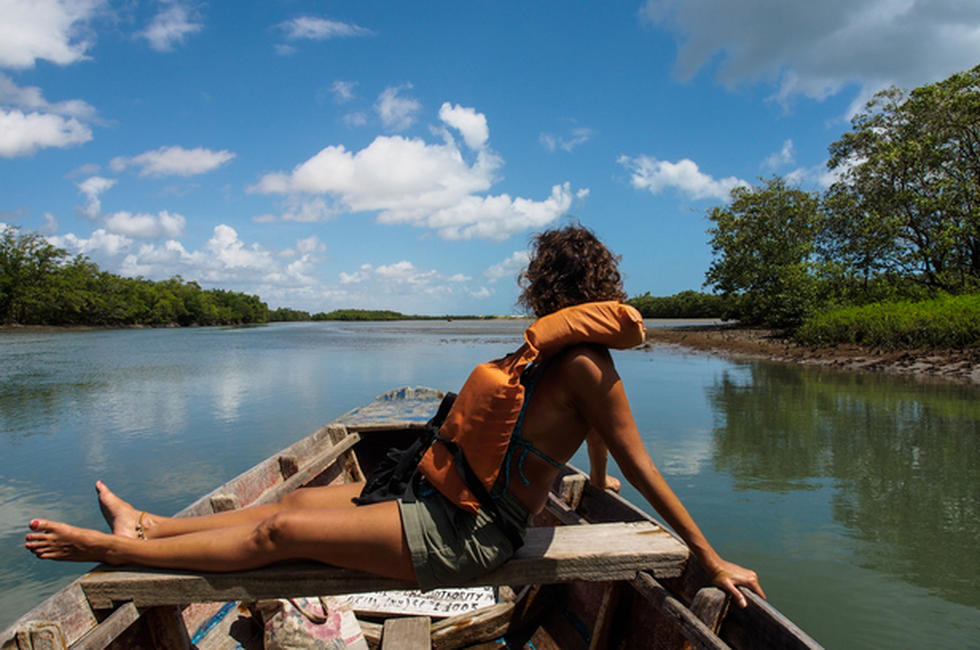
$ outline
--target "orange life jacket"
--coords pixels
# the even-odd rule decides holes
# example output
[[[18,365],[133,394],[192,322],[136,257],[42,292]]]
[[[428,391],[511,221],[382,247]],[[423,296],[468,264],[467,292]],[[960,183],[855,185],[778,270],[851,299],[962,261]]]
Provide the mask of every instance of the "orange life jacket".
[[[634,347],[645,340],[645,327],[638,311],[615,300],[581,304],[563,309],[536,320],[524,333],[525,343],[516,351],[505,357],[476,366],[462,387],[439,432],[439,438],[451,440],[458,444],[475,474],[489,491],[497,478],[525,397],[525,388],[521,382],[521,375],[531,362],[540,363],[569,345],[588,342],[619,349]],[[419,468],[430,484],[461,508],[473,512],[478,510],[481,502],[467,487],[458,470],[453,467],[453,454],[437,439],[422,457]]]

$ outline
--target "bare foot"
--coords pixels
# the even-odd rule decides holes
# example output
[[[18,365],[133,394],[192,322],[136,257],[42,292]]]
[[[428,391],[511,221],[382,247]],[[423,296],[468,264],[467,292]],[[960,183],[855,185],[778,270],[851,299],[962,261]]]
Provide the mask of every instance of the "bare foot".
[[[98,493],[100,508],[105,519],[115,535],[137,539],[137,524],[141,513],[128,503],[116,496],[101,480],[96,482],[96,489]],[[148,524],[147,517],[143,516],[142,524],[144,531]]]
[[[33,532],[26,535],[25,547],[41,559],[49,559],[63,561],[109,562],[110,547],[113,537],[98,531],[80,528],[57,522],[35,519],[30,522],[30,527]]]

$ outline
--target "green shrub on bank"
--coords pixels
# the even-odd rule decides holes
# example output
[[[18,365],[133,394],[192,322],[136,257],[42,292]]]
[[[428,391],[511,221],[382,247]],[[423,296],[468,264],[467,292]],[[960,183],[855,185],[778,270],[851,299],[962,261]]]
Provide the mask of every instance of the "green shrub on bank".
[[[648,292],[640,296],[633,297],[625,302],[638,310],[646,318],[717,318],[722,317],[727,313],[726,306],[728,301],[722,296],[687,290],[671,296],[651,296]]]
[[[316,313],[311,317],[313,321],[382,321],[405,320],[414,318],[395,311],[386,310],[343,309],[325,313],[323,312]]]
[[[980,346],[980,295],[949,296],[917,302],[908,301],[882,302],[856,307],[847,307],[811,315],[795,334],[796,339],[807,345],[820,345],[850,343],[891,349],[910,348],[963,348]]]

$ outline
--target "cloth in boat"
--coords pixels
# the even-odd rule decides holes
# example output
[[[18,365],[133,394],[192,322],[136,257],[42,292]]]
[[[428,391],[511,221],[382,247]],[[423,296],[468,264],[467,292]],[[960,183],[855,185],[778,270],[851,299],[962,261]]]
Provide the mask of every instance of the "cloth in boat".
[[[481,507],[475,513],[461,509],[423,480],[414,502],[398,501],[405,535],[420,588],[426,590],[467,581],[487,573],[509,559],[516,550],[500,524]],[[500,515],[523,536],[531,520],[531,515],[521,502],[506,489],[494,500]]]

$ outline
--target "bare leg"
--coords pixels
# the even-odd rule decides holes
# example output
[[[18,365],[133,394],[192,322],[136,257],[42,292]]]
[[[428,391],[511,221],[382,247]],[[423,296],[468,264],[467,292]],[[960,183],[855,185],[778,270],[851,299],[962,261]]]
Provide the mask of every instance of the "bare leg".
[[[101,561],[113,564],[132,563],[155,567],[224,572],[249,569],[288,559],[309,559],[395,578],[414,579],[414,571],[403,532],[397,503],[392,501],[354,508],[283,510],[261,521],[227,527],[219,531],[209,530],[143,541],[43,520],[31,521],[32,532],[26,536],[26,547],[39,558],[69,561]]]
[[[353,507],[352,498],[360,494],[362,483],[299,489],[287,495],[278,503],[257,506],[197,517],[166,517],[144,512],[141,523],[146,539],[159,538],[259,522],[281,511],[299,509],[341,509]],[[99,496],[100,507],[107,522],[115,535],[136,539],[136,525],[139,520],[141,512],[117,496],[103,482],[99,481],[95,485]]]

